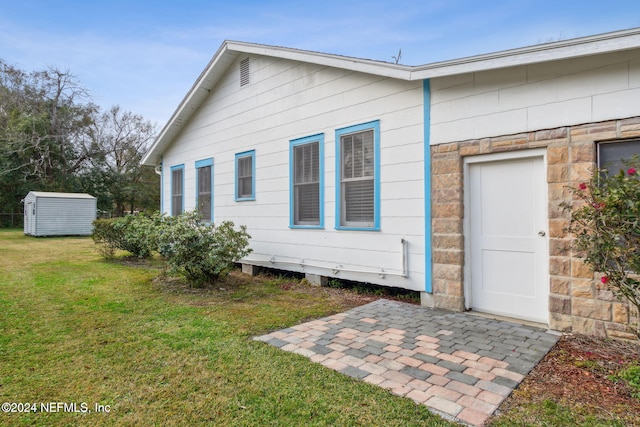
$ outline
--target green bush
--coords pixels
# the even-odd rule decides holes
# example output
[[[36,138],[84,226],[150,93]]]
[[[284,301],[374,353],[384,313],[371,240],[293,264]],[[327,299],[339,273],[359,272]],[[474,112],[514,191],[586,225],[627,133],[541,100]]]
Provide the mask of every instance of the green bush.
[[[93,222],[93,232],[92,237],[94,241],[98,246],[99,252],[106,258],[112,258],[116,250],[124,250],[129,252],[135,256],[141,258],[149,257],[155,249],[157,245],[155,238],[158,220],[157,216],[151,217],[142,214],[138,215],[129,215],[120,218],[104,219],[98,219]]]
[[[205,224],[195,210],[176,217],[164,217],[157,233],[158,252],[166,259],[171,271],[182,275],[195,286],[202,286],[207,283],[213,282],[220,277],[225,275],[233,268],[235,263],[252,251],[248,246],[250,236],[246,233],[246,226],[240,226],[240,230],[234,230],[234,222],[226,221],[217,226]]]
[[[575,238],[574,245],[581,257],[596,271],[602,273],[601,283],[613,292],[618,299],[625,299],[636,308],[636,314],[640,308],[640,253],[638,249],[640,245],[640,157],[636,156],[625,163],[626,167],[615,174],[610,174],[605,170],[601,170],[594,174],[590,183],[581,183],[574,191],[580,203],[565,207],[572,209],[570,229]],[[635,325],[634,331],[640,338],[640,325]]]
[[[112,219],[97,219],[93,221],[93,225],[92,238],[96,244],[99,252],[104,258],[109,259],[113,257],[117,249],[119,248],[118,243],[120,239],[119,234],[114,228],[115,217]]]
[[[143,214],[138,215],[128,215],[124,217],[115,219],[113,227],[115,231],[119,234],[120,238],[119,243],[119,249],[127,251],[139,258],[146,258],[150,256],[157,246],[155,239],[156,231],[156,227],[155,220]]]

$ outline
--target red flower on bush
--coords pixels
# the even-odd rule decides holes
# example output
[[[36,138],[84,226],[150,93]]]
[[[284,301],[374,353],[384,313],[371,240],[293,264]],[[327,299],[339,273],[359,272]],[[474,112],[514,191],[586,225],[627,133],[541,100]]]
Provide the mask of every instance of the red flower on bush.
[[[579,185],[579,189],[582,190],[586,190],[587,188],[587,184],[585,183],[580,183]]]
[[[634,175],[636,173],[636,169],[632,167],[627,170],[627,173],[630,175]]]
[[[602,276],[601,278],[601,282],[604,284],[606,284],[609,280],[610,279],[606,276]]]
[[[597,210],[601,210],[605,207],[605,203],[601,202],[597,203],[593,203],[592,206]]]

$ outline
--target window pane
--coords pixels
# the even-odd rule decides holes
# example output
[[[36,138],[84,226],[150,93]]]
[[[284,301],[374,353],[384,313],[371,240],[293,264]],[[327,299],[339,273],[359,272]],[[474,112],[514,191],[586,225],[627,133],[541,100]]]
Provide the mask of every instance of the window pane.
[[[244,198],[251,197],[252,195],[252,181],[251,177],[245,177],[239,179],[239,194],[238,194],[240,198]]]
[[[342,172],[343,179],[358,178],[369,176],[373,177],[374,151],[374,132],[372,130],[354,134],[341,136],[342,158],[343,165]]]
[[[617,174],[624,166],[621,160],[631,159],[635,155],[640,155],[640,141],[634,140],[635,141],[630,141],[607,143],[601,143],[598,147],[598,167],[607,169],[610,175]]]
[[[294,224],[314,225],[320,223],[320,199],[319,176],[319,142],[314,142],[296,146],[294,148],[294,217]]]
[[[204,221],[211,222],[211,171],[211,166],[197,168],[198,190],[197,209]]]
[[[319,143],[311,143],[300,146],[294,147],[294,183],[299,184],[315,182],[319,182]]]
[[[253,190],[252,186],[253,182],[252,175],[253,171],[252,164],[253,160],[253,156],[246,156],[238,158],[237,162],[238,174],[238,180],[237,184],[238,188],[238,198],[248,198],[253,197]]]
[[[183,177],[183,169],[178,169],[173,171],[172,172],[172,215],[175,216],[182,214],[182,204],[183,206],[182,197],[182,191],[183,183],[182,185]]]
[[[343,186],[344,196],[344,219],[348,222],[364,223],[373,225],[374,219],[374,180],[362,180],[345,182]]]
[[[209,222],[211,221],[211,198],[210,194],[206,195],[199,195],[198,202],[198,212],[201,216],[204,221]]]
[[[374,181],[374,129],[361,132],[340,136],[342,162],[341,191],[342,191],[341,224],[346,225],[369,227],[374,225],[375,208]]]
[[[320,220],[319,213],[320,209],[319,202],[319,184],[315,183],[316,184],[307,184],[296,186],[297,212],[297,217],[296,224],[306,223],[309,224],[317,224]]]

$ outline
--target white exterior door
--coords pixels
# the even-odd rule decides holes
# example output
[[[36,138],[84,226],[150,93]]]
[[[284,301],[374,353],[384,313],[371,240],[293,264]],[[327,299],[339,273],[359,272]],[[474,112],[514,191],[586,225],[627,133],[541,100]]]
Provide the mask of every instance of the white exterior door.
[[[467,204],[467,297],[467,307],[474,310],[540,322],[548,324],[548,309],[549,287],[548,265],[546,171],[544,156],[504,159],[498,158],[494,161],[468,162],[468,178],[466,182]]]

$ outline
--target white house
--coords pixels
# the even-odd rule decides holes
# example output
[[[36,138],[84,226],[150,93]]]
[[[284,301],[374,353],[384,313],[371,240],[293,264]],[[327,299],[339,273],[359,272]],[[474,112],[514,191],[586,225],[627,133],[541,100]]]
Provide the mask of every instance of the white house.
[[[545,323],[552,328],[602,335],[627,336],[623,325],[630,317],[628,306],[596,286],[594,275],[570,252],[570,238],[563,233],[569,217],[558,205],[572,199],[568,187],[587,179],[595,164],[640,152],[640,56],[640,28],[414,67],[280,47],[225,41],[192,87],[142,161],[162,168],[162,211],[174,215],[197,207],[210,222],[228,220],[247,225],[253,251],[243,262],[247,266],[265,266],[307,273],[312,278],[336,277],[422,291],[423,304],[457,310],[470,309]]]

